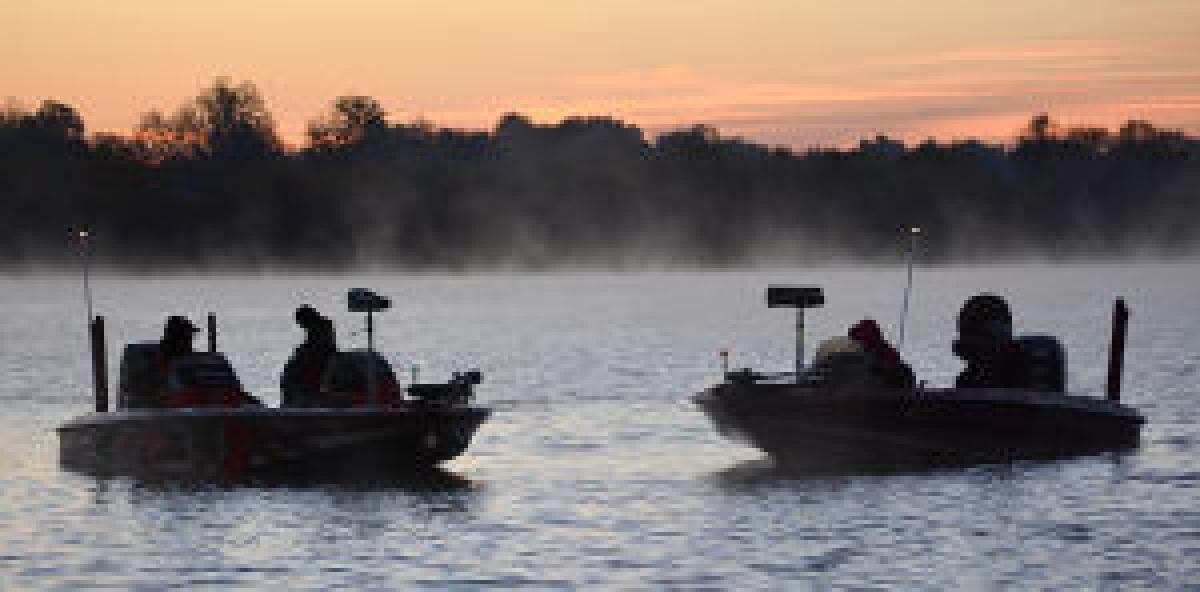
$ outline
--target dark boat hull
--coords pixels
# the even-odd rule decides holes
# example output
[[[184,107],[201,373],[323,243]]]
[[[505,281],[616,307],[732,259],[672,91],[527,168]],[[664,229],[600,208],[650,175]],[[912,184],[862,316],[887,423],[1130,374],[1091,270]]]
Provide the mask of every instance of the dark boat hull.
[[[201,478],[243,477],[248,475],[316,472],[389,471],[426,468],[463,454],[477,430],[491,412],[475,407],[392,409],[213,409],[143,410],[88,414],[57,427],[60,441],[60,463],[64,468],[97,475],[183,476]]]
[[[1045,458],[1136,447],[1144,418],[1135,411],[1116,402],[1086,397],[1013,390],[911,390],[867,388],[818,388],[784,384],[721,384],[695,397],[723,434],[745,440],[782,462],[815,467],[852,466],[932,465]]]

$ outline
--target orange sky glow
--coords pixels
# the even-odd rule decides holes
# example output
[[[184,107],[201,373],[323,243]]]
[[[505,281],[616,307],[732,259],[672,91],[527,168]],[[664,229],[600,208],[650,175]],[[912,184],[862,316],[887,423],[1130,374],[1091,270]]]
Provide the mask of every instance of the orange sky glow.
[[[700,122],[758,142],[791,146],[838,145],[882,133],[905,139],[1010,138],[1034,113],[1047,112],[1066,123],[1115,126],[1128,119],[1146,119],[1160,125],[1200,134],[1200,4],[1195,0],[976,0],[864,0],[842,3],[789,0],[529,0],[436,2],[392,0],[176,0],[13,0],[0,21],[0,96],[30,107],[47,98],[76,106],[93,131],[128,131],[146,110],[172,111],[220,76],[257,83],[286,141],[301,143],[307,122],[320,116],[338,95],[363,94],[379,99],[395,122],[422,118],[441,126],[489,129],[504,112],[520,112],[547,123],[572,115],[611,115],[656,132]]]

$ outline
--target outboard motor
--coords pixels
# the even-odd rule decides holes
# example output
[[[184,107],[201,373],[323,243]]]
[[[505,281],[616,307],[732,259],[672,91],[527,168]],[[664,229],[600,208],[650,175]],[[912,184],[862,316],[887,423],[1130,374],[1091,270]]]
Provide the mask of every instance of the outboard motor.
[[[967,366],[957,377],[956,386],[960,388],[1008,388],[1060,393],[1065,392],[1066,374],[1066,352],[1060,341],[1053,336],[1033,335],[1013,338],[1011,309],[1005,299],[992,294],[980,294],[967,300],[960,313],[958,321],[959,334],[953,345],[954,353],[965,361]]]
[[[1040,335],[1021,336],[1015,340],[1023,358],[1022,363],[1024,370],[1024,387],[1030,390],[1061,393],[1066,391],[1066,350],[1058,339],[1052,336]]]
[[[162,407],[160,392],[165,384],[165,376],[158,362],[158,356],[160,348],[158,341],[127,344],[121,356],[117,405],[117,410],[156,408]]]

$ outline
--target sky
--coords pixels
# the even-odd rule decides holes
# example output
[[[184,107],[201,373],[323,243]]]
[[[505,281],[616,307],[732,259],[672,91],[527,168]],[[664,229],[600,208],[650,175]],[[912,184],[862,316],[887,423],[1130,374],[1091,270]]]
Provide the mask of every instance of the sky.
[[[1114,126],[1133,118],[1200,134],[1200,0],[445,0],[432,2],[413,0],[2,0],[0,24],[0,96],[32,108],[46,98],[76,106],[92,131],[126,131],[151,109],[172,112],[220,76],[254,82],[265,97],[283,138],[300,143],[307,123],[325,113],[336,96],[358,94],[378,98],[394,121],[425,119],[441,126],[489,129],[503,113],[519,112],[546,123],[571,115],[612,115],[655,133],[700,122],[760,143],[798,147],[837,145],[882,133],[906,140],[980,138],[1000,140],[1013,136],[1034,114],[1045,112],[1066,123]]]

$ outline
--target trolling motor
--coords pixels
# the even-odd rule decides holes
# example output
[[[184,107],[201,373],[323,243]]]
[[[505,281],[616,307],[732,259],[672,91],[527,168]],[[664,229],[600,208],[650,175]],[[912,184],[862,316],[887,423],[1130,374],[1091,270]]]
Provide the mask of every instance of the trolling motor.
[[[450,381],[446,383],[421,383],[409,385],[408,394],[424,405],[432,407],[451,407],[468,403],[473,396],[474,386],[480,384],[484,378],[479,370],[471,370],[466,372],[454,372]]]
[[[464,372],[455,372],[448,383],[413,383],[407,389],[408,394],[421,404],[434,407],[448,407],[467,403],[473,395],[473,387],[481,383],[483,379],[481,371],[476,370]],[[392,304],[390,299],[365,288],[350,289],[347,295],[348,311],[366,314],[369,358],[367,364],[375,364],[373,341],[374,334],[373,325],[373,313],[388,310]],[[374,384],[369,384],[368,390],[374,401],[377,389]],[[374,372],[369,368],[367,377],[373,380]]]
[[[796,381],[800,382],[804,368],[804,310],[808,308],[816,308],[824,306],[824,297],[822,289],[818,286],[769,285],[767,292],[768,308],[796,308],[796,347],[795,370]]]
[[[388,310],[391,306],[391,300],[364,288],[355,288],[350,290],[347,295],[348,307],[349,312],[366,313],[366,324],[368,340],[368,351],[374,351],[373,313]]]

